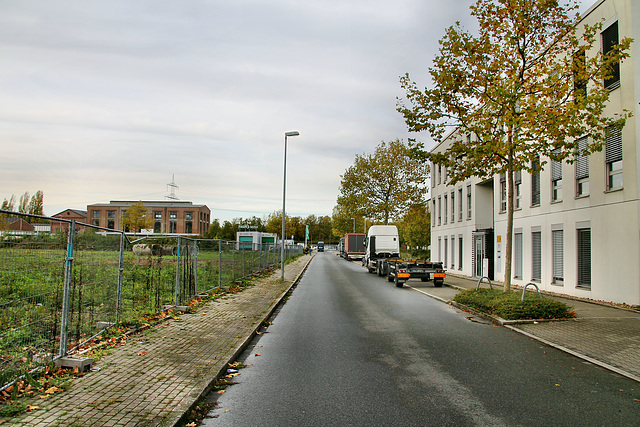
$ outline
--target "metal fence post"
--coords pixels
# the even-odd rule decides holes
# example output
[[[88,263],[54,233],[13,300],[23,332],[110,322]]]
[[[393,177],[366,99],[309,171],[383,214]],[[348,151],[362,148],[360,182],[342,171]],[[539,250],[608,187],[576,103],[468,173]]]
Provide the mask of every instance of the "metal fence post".
[[[218,266],[218,288],[222,287],[221,286],[221,277],[222,261],[221,263],[222,257],[222,252],[221,250],[222,240],[218,240]]]
[[[125,239],[125,233],[123,232],[121,233],[120,244],[119,260],[118,281],[117,295],[116,308],[116,323],[119,323],[121,314],[123,281],[124,261]]]
[[[196,238],[193,243],[193,266],[194,274],[193,272],[194,277],[195,295],[199,295],[198,288],[198,265],[197,261],[199,249],[198,251],[198,241]]]
[[[236,242],[232,243],[232,283],[235,283],[235,243]]]
[[[179,305],[179,295],[180,273],[180,256],[181,242],[181,238],[182,237],[178,236],[177,241],[176,267],[175,293],[175,300],[174,305],[177,306]]]
[[[67,245],[67,252],[65,260],[65,267],[62,308],[61,319],[60,339],[59,356],[62,357],[66,355],[68,339],[68,328],[70,312],[70,289],[73,271],[73,245],[75,237],[75,222],[73,219],[69,225],[69,231]]]

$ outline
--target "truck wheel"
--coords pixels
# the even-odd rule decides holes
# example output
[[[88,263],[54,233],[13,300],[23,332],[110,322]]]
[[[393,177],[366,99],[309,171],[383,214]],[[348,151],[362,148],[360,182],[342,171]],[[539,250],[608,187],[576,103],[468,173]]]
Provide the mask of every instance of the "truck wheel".
[[[399,281],[398,277],[397,276],[396,274],[395,279],[395,283],[396,287],[403,287],[403,282]]]
[[[442,287],[444,282],[443,280],[434,280],[434,286],[437,287]]]
[[[387,276],[388,283],[389,282],[393,282],[394,280],[393,276],[389,273]]]

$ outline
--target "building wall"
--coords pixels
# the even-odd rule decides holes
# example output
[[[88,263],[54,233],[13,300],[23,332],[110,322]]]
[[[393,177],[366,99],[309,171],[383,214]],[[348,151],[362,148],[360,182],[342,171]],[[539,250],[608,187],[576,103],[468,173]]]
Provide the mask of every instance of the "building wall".
[[[181,201],[143,201],[151,216],[154,224],[154,233],[163,234],[182,234],[203,235],[208,229],[210,222],[210,209],[205,205],[195,205],[191,202]],[[107,204],[95,204],[87,206],[87,223],[108,229],[121,230],[123,215],[129,207],[138,202],[130,201],[113,201]]]
[[[527,173],[522,173],[521,194],[521,207],[514,212],[514,232],[522,235],[522,276],[512,278],[512,284],[523,285],[533,281],[544,290],[594,299],[628,303],[632,305],[640,305],[640,206],[638,190],[640,186],[640,158],[637,151],[640,144],[640,108],[640,60],[634,60],[640,57],[640,3],[629,0],[604,0],[596,3],[585,15],[584,22],[591,24],[602,21],[604,30],[613,22],[618,21],[619,38],[627,36],[637,41],[632,44],[631,57],[620,64],[620,87],[611,91],[609,104],[604,114],[610,116],[625,109],[634,112],[622,132],[623,164],[623,187],[607,190],[607,170],[604,150],[589,156],[589,194],[577,196],[576,165],[563,162],[562,167],[562,187],[559,200],[552,200],[551,163],[547,163],[540,173],[540,204],[532,205],[532,177]],[[434,165],[432,184],[432,259],[446,260],[450,272],[475,277],[479,275],[473,269],[473,233],[480,229],[493,228],[493,273],[495,280],[504,281],[505,267],[507,213],[501,209],[499,175],[483,182],[473,178],[454,186],[443,184]],[[469,220],[465,211],[461,221],[456,211],[454,222],[442,220],[438,223],[438,204],[443,204],[446,194],[450,206],[451,190],[458,199],[460,187],[466,200],[466,186],[471,186],[472,214]],[[578,284],[578,230],[589,229],[591,234],[590,288]],[[553,241],[554,232],[562,231],[562,281],[553,279],[554,248]],[[540,278],[534,277],[534,233],[540,233]],[[454,132],[432,151],[444,151],[453,140],[466,137],[458,132]],[[459,237],[463,240],[462,268],[458,254]],[[514,247],[511,274],[515,274],[516,252]],[[445,238],[449,254],[444,255]],[[454,236],[454,252],[451,247],[451,236]],[[596,41],[594,50],[599,49],[600,43]],[[459,209],[457,201],[453,209]],[[463,200],[463,211],[467,205]]]
[[[76,222],[87,223],[87,212],[71,209],[66,209],[66,210],[54,215],[53,214],[53,218],[58,218],[68,220],[75,220]],[[61,230],[69,230],[69,223],[56,221],[51,221],[51,233],[55,233]],[[78,225],[76,227],[76,231],[84,231],[85,227]]]

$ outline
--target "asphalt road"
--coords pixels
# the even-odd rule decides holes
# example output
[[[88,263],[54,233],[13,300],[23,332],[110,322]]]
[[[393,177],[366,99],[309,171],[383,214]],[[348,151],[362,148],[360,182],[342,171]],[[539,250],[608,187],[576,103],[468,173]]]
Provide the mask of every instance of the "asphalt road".
[[[499,327],[407,288],[397,288],[384,279],[368,273],[357,262],[347,262],[331,252],[318,253],[289,300],[281,308],[266,331],[251,345],[240,360],[247,365],[234,380],[238,382],[219,396],[218,405],[203,422],[208,426],[331,426],[520,425],[582,425],[638,425],[640,414],[640,384],[585,362],[507,329]]]

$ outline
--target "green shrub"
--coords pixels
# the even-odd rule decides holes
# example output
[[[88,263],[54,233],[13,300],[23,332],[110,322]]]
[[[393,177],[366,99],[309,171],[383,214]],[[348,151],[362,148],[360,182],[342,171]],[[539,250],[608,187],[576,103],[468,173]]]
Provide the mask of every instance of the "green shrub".
[[[575,314],[570,307],[563,303],[553,299],[545,298],[540,299],[538,295],[530,293],[526,294],[524,301],[521,301],[521,292],[512,292],[506,293],[500,290],[481,289],[477,290],[468,290],[460,292],[454,297],[454,301],[484,312],[500,317],[507,320],[532,319],[562,319],[575,317]]]

